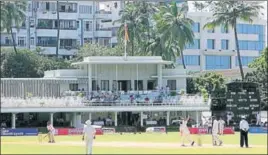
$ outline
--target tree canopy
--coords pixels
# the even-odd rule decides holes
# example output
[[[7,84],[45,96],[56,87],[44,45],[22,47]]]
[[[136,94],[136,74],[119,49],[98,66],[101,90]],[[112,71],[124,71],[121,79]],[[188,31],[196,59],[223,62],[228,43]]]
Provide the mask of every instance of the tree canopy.
[[[268,64],[267,66],[268,60],[268,47],[266,47],[261,56],[253,61],[250,65],[249,63],[249,67],[254,68],[256,69],[246,75],[246,80],[251,82],[255,82],[259,84],[259,88],[261,101],[262,109],[268,110],[268,89],[267,91],[268,85]]]
[[[18,49],[17,54],[13,51],[15,50],[1,48],[1,78],[28,78],[43,77],[44,75],[44,71],[49,70],[70,68],[70,62],[63,60],[64,59],[50,58],[45,56],[39,55],[37,51],[31,51],[26,49],[22,50]]]

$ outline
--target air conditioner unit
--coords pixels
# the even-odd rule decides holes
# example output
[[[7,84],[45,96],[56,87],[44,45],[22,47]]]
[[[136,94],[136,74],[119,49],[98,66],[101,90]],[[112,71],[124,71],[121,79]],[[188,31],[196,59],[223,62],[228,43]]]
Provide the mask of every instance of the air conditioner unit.
[[[235,50],[231,50],[234,52],[235,52]]]
[[[43,14],[46,14],[47,12],[48,11],[43,11]]]
[[[207,49],[204,50],[207,51]]]
[[[56,14],[56,11],[53,11],[52,14]]]
[[[221,49],[218,50],[221,51]]]

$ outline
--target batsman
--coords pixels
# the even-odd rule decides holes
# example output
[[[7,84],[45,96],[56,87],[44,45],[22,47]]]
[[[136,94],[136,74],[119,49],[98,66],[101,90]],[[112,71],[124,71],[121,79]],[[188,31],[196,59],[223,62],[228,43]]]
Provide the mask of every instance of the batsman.
[[[53,126],[49,120],[47,123],[48,136],[49,138],[49,143],[55,143],[54,134],[55,134],[55,130]]]
[[[83,134],[82,140],[84,141],[85,139],[86,149],[86,154],[92,154],[92,151],[93,139],[95,139],[96,130],[95,129],[91,124],[91,121],[89,120],[88,119],[85,123]]]

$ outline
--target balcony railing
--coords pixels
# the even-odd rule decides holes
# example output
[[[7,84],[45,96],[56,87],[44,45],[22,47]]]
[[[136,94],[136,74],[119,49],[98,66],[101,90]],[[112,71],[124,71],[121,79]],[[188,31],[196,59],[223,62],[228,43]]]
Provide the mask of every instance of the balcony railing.
[[[64,49],[69,50],[74,49],[78,49],[78,46],[60,46],[60,49]]]
[[[63,9],[65,10],[60,9],[59,12],[73,13],[77,13],[77,9]]]
[[[110,11],[97,11],[94,13],[99,14],[112,14],[112,12]]]
[[[88,95],[86,92],[78,91],[77,92],[71,91],[66,91],[60,98],[44,97],[36,97],[16,98],[12,97],[8,98],[6,97],[2,97],[1,104],[2,107],[77,107],[100,106],[196,106],[200,107],[201,106],[206,107],[204,106],[209,106],[209,102],[205,102],[202,96],[196,95],[192,96],[186,95],[178,95],[172,96],[165,93],[152,92],[145,94],[138,94],[141,92],[132,92],[126,93],[120,92],[114,93],[92,92]]]
[[[1,46],[11,46],[15,45],[12,43],[7,43],[9,44],[5,43],[1,43]],[[17,44],[14,44],[16,45],[17,47]]]

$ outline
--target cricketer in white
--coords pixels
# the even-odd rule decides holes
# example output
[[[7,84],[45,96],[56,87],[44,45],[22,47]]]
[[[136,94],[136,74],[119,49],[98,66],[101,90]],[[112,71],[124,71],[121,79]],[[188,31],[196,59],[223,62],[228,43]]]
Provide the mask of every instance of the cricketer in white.
[[[216,118],[215,118],[213,122],[212,132],[212,136],[213,144],[215,147],[218,143],[220,147],[221,146],[223,142],[222,143],[222,139],[221,141],[218,134],[219,134],[219,123]]]
[[[86,154],[92,154],[92,149],[93,141],[95,138],[96,131],[94,127],[91,124],[91,122],[92,121],[88,120],[85,122],[85,126],[84,127],[82,140],[85,140],[86,148]]]

